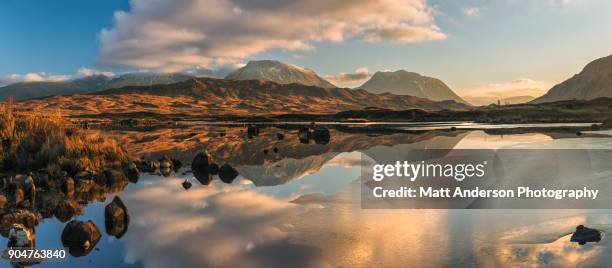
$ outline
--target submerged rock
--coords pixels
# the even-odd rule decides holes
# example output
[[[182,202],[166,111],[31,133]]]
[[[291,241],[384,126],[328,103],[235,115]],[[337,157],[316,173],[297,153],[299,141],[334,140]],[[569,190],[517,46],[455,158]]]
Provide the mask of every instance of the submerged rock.
[[[599,242],[601,239],[601,231],[594,229],[585,227],[582,225],[576,226],[576,230],[571,237],[570,241],[572,242],[576,242],[581,245],[585,245],[588,242]]]
[[[119,197],[115,196],[111,202],[105,207],[105,225],[106,233],[117,238],[121,238],[127,231],[129,223],[129,216],[127,208]]]
[[[210,157],[207,152],[199,152],[194,158],[191,165],[191,168],[194,173],[197,172],[202,172],[200,173],[206,172],[207,169],[210,161]]]
[[[219,172],[219,178],[224,182],[229,184],[230,183],[239,175],[238,171],[232,167],[228,164],[225,164],[220,167]]]
[[[68,247],[70,255],[77,257],[87,255],[96,245],[101,237],[99,229],[93,221],[89,220],[85,222],[77,220],[73,220],[66,225],[61,235],[61,238],[63,246]]]

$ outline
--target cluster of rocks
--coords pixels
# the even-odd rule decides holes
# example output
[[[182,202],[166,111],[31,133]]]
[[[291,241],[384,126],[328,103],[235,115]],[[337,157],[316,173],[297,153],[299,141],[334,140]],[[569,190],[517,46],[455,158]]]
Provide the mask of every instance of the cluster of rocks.
[[[298,136],[300,143],[307,144],[312,140],[317,144],[325,145],[329,143],[331,138],[329,130],[327,128],[320,126],[314,126],[310,127],[301,127],[298,132]]]
[[[136,178],[139,176],[135,175],[140,173],[140,171],[158,175],[169,176],[178,171],[182,167],[182,163],[180,160],[171,157],[165,154],[162,158],[155,160],[149,160],[141,159],[132,164],[127,167],[125,172],[129,176],[133,174]]]
[[[212,181],[214,176],[217,175],[222,182],[226,183],[232,183],[235,178],[239,175],[238,171],[230,165],[226,163],[220,166],[217,164],[212,162],[209,154],[205,151],[197,154],[192,161],[191,168],[194,175],[199,182],[204,185],[208,185]]]
[[[117,192],[123,190],[128,183],[127,175],[119,169],[107,169],[100,172],[85,170],[77,172],[68,172],[64,170],[55,171],[41,170],[35,173],[21,174],[3,178],[0,182],[1,191],[0,198],[0,234],[8,239],[7,247],[27,247],[32,248],[36,247],[35,228],[42,219],[54,217],[63,223],[69,221],[76,215],[80,215],[85,205],[95,201],[104,201],[109,193]],[[94,222],[82,222],[74,220],[67,224],[62,235],[62,240],[73,256],[80,256],[87,254],[99,239],[99,231]],[[109,235],[120,237],[126,232],[129,219],[127,215],[127,209],[119,199],[115,198],[107,207],[105,215],[107,231]]]
[[[312,141],[317,144],[325,145],[329,143],[331,138],[330,132],[328,128],[322,126],[318,126],[314,122],[308,126],[304,126],[299,128],[298,132],[298,136],[300,143],[308,144]],[[260,127],[256,125],[247,125],[247,138],[251,139],[260,135]],[[281,133],[277,133],[276,136],[278,140],[285,140],[285,134]]]

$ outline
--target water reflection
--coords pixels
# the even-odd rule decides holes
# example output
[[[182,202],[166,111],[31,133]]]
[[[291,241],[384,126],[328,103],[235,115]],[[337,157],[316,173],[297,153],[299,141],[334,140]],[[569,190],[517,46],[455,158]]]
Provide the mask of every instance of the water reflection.
[[[460,211],[440,210],[361,210],[360,205],[360,164],[363,156],[374,161],[388,161],[387,156],[410,158],[408,151],[412,149],[584,147],[612,148],[612,138],[569,138],[552,134],[489,135],[481,131],[435,131],[363,133],[349,129],[329,129],[314,141],[311,127],[307,133],[297,128],[272,128],[242,129],[195,126],[190,129],[145,134],[160,136],[155,142],[133,143],[131,149],[142,152],[146,159],[161,159],[168,154],[184,164],[206,150],[198,161],[206,161],[190,168],[174,169],[164,177],[140,166],[138,175],[116,185],[76,179],[54,185],[50,181],[46,189],[17,199],[33,199],[29,208],[17,207],[14,203],[15,191],[5,186],[8,201],[0,218],[2,236],[7,237],[12,223],[20,223],[35,230],[37,247],[62,246],[61,233],[71,220],[91,221],[105,230],[98,242],[92,237],[89,247],[76,255],[85,255],[57,266],[190,267],[261,267],[316,266],[399,267],[407,265],[436,267],[457,266],[604,266],[612,260],[611,243],[606,235],[599,243],[580,246],[569,241],[569,235],[578,224],[592,226],[609,233],[612,220],[611,211],[549,210]],[[187,138],[176,141],[174,136],[186,134]],[[139,132],[127,136],[140,139]],[[174,166],[176,162],[170,159],[166,165]]]

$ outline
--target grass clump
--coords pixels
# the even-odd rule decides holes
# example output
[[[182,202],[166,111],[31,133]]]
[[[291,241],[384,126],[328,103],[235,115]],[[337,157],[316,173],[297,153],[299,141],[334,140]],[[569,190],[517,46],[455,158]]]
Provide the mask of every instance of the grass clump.
[[[73,174],[81,170],[100,170],[108,166],[118,166],[129,161],[131,156],[113,139],[105,138],[98,133],[86,132],[73,126],[59,114],[16,113],[13,109],[13,100],[9,98],[0,108],[0,163],[0,169],[6,172],[36,171],[44,168],[51,169],[61,169]]]

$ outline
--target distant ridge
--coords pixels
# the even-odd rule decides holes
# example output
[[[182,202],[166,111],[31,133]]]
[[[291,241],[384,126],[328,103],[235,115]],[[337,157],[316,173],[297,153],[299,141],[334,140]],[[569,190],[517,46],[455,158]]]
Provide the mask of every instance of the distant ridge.
[[[300,67],[273,60],[261,60],[259,61],[249,61],[244,67],[240,68],[226,76],[225,79],[236,80],[262,80],[275,82],[281,84],[287,84],[296,83],[304,85],[315,86],[326,88],[332,88],[337,87],[319,76],[313,70]]]
[[[88,93],[106,89],[128,86],[148,86],[156,84],[166,84],[178,82],[193,78],[192,76],[179,73],[162,74],[156,73],[129,73],[114,77],[110,77],[102,75],[95,75],[67,81],[51,82],[22,82],[0,87],[0,99],[2,100],[9,96],[13,96],[14,100],[24,100],[59,95],[67,95],[79,93]]]
[[[460,97],[448,87],[445,83],[438,79],[420,75],[420,74],[403,70],[393,71],[395,72],[380,71],[375,73],[371,78],[358,88],[367,90],[373,93],[390,93],[400,95],[408,95],[437,101],[452,100],[461,103],[467,104],[467,102]]]
[[[610,55],[593,61],[585,66],[582,71],[569,79],[553,87],[544,95],[532,101],[532,103],[538,103],[551,102],[563,100],[571,100],[575,99],[580,100],[590,100],[601,97],[612,97],[612,55]]]

